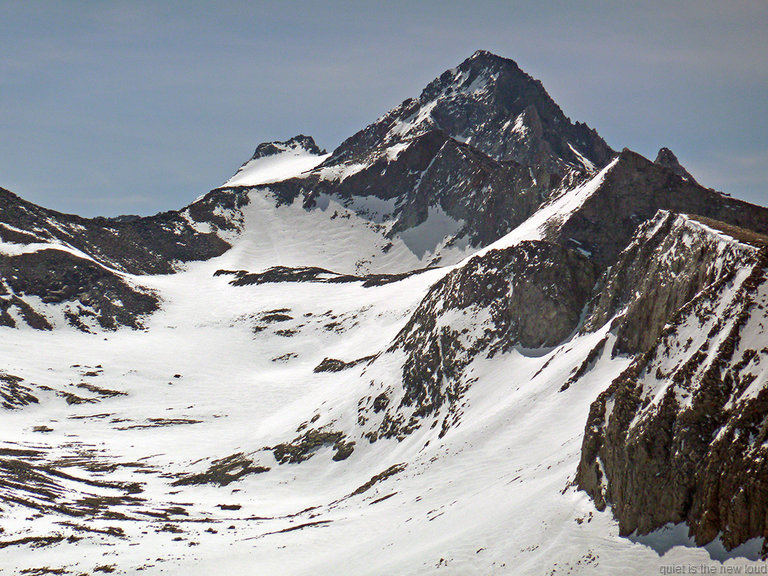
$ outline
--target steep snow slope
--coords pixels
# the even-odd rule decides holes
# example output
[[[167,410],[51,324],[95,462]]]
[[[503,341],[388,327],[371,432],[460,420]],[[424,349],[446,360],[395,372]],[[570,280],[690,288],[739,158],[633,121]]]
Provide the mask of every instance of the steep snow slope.
[[[394,216],[399,204],[399,198],[384,200],[371,196],[339,196],[322,193],[314,196],[309,204],[296,197],[286,200],[281,195],[281,184],[260,186],[238,191],[243,207],[232,214],[221,213],[230,221],[237,221],[239,232],[223,236],[234,247],[224,260],[232,270],[262,271],[276,264],[289,267],[316,266],[344,274],[396,274],[439,264],[450,265],[474,254],[484,254],[488,249],[505,247],[526,239],[541,239],[548,230],[560,225],[580,207],[600,186],[607,172],[616,164],[615,160],[584,183],[571,190],[564,190],[506,237],[484,249],[472,248],[466,238],[458,239],[456,235],[464,229],[464,223],[453,219],[439,207],[430,206],[424,222],[395,234],[391,234],[400,221]],[[212,192],[208,201],[214,201],[216,192]],[[195,210],[194,203],[188,210]]]
[[[422,225],[392,238],[386,234],[394,223],[386,218],[394,211],[394,203],[364,198],[339,198],[335,196],[319,195],[309,207],[297,199],[282,203],[277,193],[268,186],[237,192],[246,199],[242,208],[237,211],[238,230],[225,236],[234,247],[220,262],[232,269],[259,272],[276,265],[292,267],[315,266],[346,274],[401,273],[423,268],[438,262],[454,262],[471,252],[466,242],[457,242],[450,233],[462,225],[436,209]]]
[[[254,186],[276,182],[298,176],[314,168],[329,156],[319,149],[311,138],[301,135],[287,141],[270,143],[258,147],[252,158],[240,167],[236,173],[221,187]]]

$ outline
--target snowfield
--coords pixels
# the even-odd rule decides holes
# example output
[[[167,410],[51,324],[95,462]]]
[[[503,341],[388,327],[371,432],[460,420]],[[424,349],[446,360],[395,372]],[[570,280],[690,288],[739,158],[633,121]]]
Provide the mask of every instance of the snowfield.
[[[62,324],[52,331],[0,328],[1,376],[15,376],[40,402],[2,413],[0,450],[5,457],[0,474],[0,572],[11,574],[83,573],[214,574],[655,574],[673,565],[742,566],[755,551],[695,548],[677,529],[642,538],[622,538],[609,510],[599,513],[590,499],[572,486],[590,404],[629,364],[630,358],[601,353],[585,376],[563,391],[563,383],[608,333],[610,322],[594,333],[576,336],[553,349],[513,350],[490,358],[478,354],[467,370],[472,382],[462,399],[460,420],[441,435],[438,414],[403,438],[368,440],[359,408],[383,388],[396,392],[401,385],[402,354],[378,355],[388,348],[432,285],[469,258],[465,248],[448,249],[448,265],[368,288],[361,283],[283,282],[236,286],[220,270],[262,271],[272,266],[317,266],[338,273],[415,270],[435,249],[434,231],[453,226],[439,213],[426,238],[406,238],[382,253],[382,234],[370,224],[330,199],[311,212],[294,205],[276,208],[263,192],[251,195],[242,232],[226,254],[167,276],[132,276],[130,281],[159,295],[163,308],[147,319],[147,329],[84,334]],[[611,164],[588,183],[552,201],[518,229],[481,253],[535,238],[560,221],[596,189]],[[338,437],[309,450],[303,462],[280,462],[278,449],[310,431],[337,433],[354,449],[340,457]],[[272,165],[261,174],[247,164],[227,185],[262,183],[286,173]],[[446,317],[455,329],[482,331],[487,317],[480,313]],[[315,370],[328,358],[357,363],[336,371]],[[306,170],[305,158],[297,156],[290,170]]]
[[[285,147],[280,153],[264,157],[252,159],[245,163],[222,187],[254,186],[277,182],[289,178],[294,177],[311,170],[328,158],[331,154],[319,155],[314,154],[299,146]]]

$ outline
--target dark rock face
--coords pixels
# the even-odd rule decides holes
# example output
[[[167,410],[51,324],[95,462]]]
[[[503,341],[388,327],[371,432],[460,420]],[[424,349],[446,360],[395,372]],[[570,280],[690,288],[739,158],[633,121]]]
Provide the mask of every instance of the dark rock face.
[[[413,191],[407,195],[397,215],[398,219],[390,234],[395,234],[424,222],[427,218],[430,206],[438,206],[447,214],[464,223],[464,227],[460,235],[467,236],[471,245],[478,246],[485,245],[497,239],[520,224],[532,214],[560,181],[544,170],[537,168],[538,175],[531,169],[515,162],[497,162],[469,146],[447,139],[433,158]]]
[[[0,301],[6,302],[7,308],[17,308],[27,323],[34,328],[51,329],[51,325],[41,313],[35,311],[28,300],[29,296],[37,297],[45,304],[70,304],[65,309],[65,315],[70,323],[76,327],[88,331],[88,318],[93,318],[102,329],[115,329],[120,325],[135,328],[142,327],[141,317],[154,311],[158,306],[158,299],[153,295],[133,288],[118,275],[89,260],[75,256],[61,250],[47,249],[15,256],[0,256],[0,277],[5,285],[5,295],[0,294]]]
[[[438,208],[462,225],[456,238],[466,238],[472,246],[484,246],[498,239],[528,218],[555,189],[565,185],[565,181],[543,168],[526,166],[513,161],[497,161],[474,148],[450,138],[440,130],[431,130],[406,142],[395,158],[383,153],[370,159],[370,163],[342,179],[325,179],[321,168],[309,176],[268,185],[283,203],[291,203],[299,199],[307,209],[312,209],[320,193],[345,198],[374,196],[380,199],[394,201],[394,209],[383,218],[394,222],[388,234],[392,238],[425,222],[431,210]]]
[[[210,484],[221,486],[226,486],[241,479],[247,475],[264,473],[270,470],[268,467],[253,465],[253,460],[249,458],[242,453],[236,453],[226,457],[212,461],[211,466],[204,472],[193,474],[185,474],[171,484],[175,486]]]
[[[589,260],[577,252],[544,242],[525,242],[503,250],[493,250],[449,274],[432,287],[390,349],[406,352],[406,359],[403,367],[404,405],[417,407],[418,415],[430,414],[452,396],[456,397],[463,384],[462,373],[467,364],[482,352],[492,355],[507,350],[516,345],[526,349],[553,346],[565,340],[578,326],[580,315],[590,295],[596,278],[595,269]]]
[[[669,148],[663,147],[659,151],[654,162],[655,163],[669,169],[677,175],[693,183],[697,182],[688,171],[681,165],[676,156]]]
[[[573,169],[585,170],[580,154],[597,167],[605,166],[614,153],[595,131],[580,123],[572,124],[546,92],[539,81],[533,79],[519,68],[515,62],[484,51],[479,51],[455,68],[445,72],[426,87],[419,98],[407,100],[376,122],[343,142],[333,153],[326,165],[347,161],[356,161],[368,155],[371,150],[438,127],[453,139],[467,143],[479,151],[497,160],[514,160],[521,164],[542,167],[560,176]]]
[[[256,159],[278,154],[291,149],[302,149],[316,155],[321,155],[327,153],[319,148],[312,137],[301,134],[284,141],[278,141],[262,143],[258,145],[251,159]]]
[[[763,234],[768,233],[768,209],[733,199],[684,179],[668,169],[653,163],[638,154],[625,149],[620,155],[616,164],[607,173],[602,184],[567,221],[548,236],[548,240],[566,245],[572,245],[573,241],[591,254],[591,258],[602,268],[612,265],[624,248],[628,246],[640,224],[654,217],[659,209],[679,213],[694,214]]]
[[[43,330],[51,330],[53,327],[43,315],[38,312],[24,300],[15,295],[10,293],[7,287],[0,287],[0,326],[17,327],[17,322],[11,313],[16,311],[26,324],[33,328]]]
[[[336,431],[310,429],[291,442],[277,445],[271,449],[276,460],[279,464],[292,463],[300,463],[312,457],[316,451],[325,446],[332,446],[335,451],[332,461],[343,461],[353,453],[355,442],[346,440],[344,433]]]
[[[20,377],[2,372],[0,372],[0,405],[6,409],[17,409],[32,404],[36,404],[40,401],[33,395],[30,387],[23,384],[24,379]]]
[[[425,172],[446,142],[448,136],[437,130],[432,130],[415,138],[393,158],[384,153],[376,154],[369,152],[369,156],[362,169],[340,181],[331,180],[325,185],[321,179],[315,184],[320,190],[344,196],[374,196],[386,200],[397,198],[407,194],[417,187],[421,174]]]
[[[474,380],[465,371],[471,362],[482,355],[493,356],[517,346],[523,349],[556,346],[575,332],[595,282],[597,268],[579,252],[541,241],[528,241],[505,249],[489,251],[448,274],[431,288],[386,352],[370,360],[371,364],[389,362],[392,357],[402,357],[402,389],[395,394],[390,390],[374,389],[369,397],[361,399],[358,405],[358,424],[369,429],[364,435],[372,443],[383,437],[402,439],[424,424],[430,416],[434,427],[442,417],[440,437],[461,420],[463,395]]]
[[[174,263],[212,258],[223,253],[230,246],[213,232],[203,233],[196,230],[184,216],[184,211],[161,213],[151,217],[122,219],[93,218],[89,219],[60,213],[40,207],[25,201],[8,191],[0,188],[0,239],[7,242],[20,243],[57,241],[68,245],[89,255],[101,263],[121,271],[137,274],[171,273],[175,270]],[[204,221],[205,213],[201,212],[197,221]]]
[[[653,238],[669,223],[670,215],[658,218],[659,231],[646,230],[647,247],[633,245],[625,254],[636,253],[638,270],[646,264],[642,278],[621,263],[606,292],[611,293],[621,279],[634,283],[641,295],[633,299],[619,326],[619,334],[630,334],[649,318],[655,340],[591,406],[577,476],[578,486],[589,493],[601,509],[610,503],[623,534],[651,532],[669,522],[686,522],[698,544],[704,545],[719,535],[728,550],[754,537],[768,537],[768,471],[765,458],[768,411],[768,396],[760,375],[768,354],[763,317],[768,298],[765,269],[768,264],[768,251],[750,230],[741,235],[759,246],[719,239],[713,233],[683,236],[684,230],[674,224],[669,233],[688,245],[672,248],[668,238],[661,243]],[[619,339],[624,352],[641,350],[649,336]],[[597,309],[607,310],[615,295],[607,295]],[[697,257],[702,269],[685,262]],[[666,262],[657,259],[667,251]]]
[[[217,270],[213,276],[234,276],[234,279],[228,283],[233,286],[245,286],[269,283],[290,283],[307,282],[339,284],[343,283],[360,282],[366,288],[383,285],[399,281],[412,275],[424,272],[428,269],[415,270],[403,273],[391,274],[372,274],[362,276],[336,273],[329,270],[317,267],[294,267],[276,266],[259,273],[250,273],[244,270]]]
[[[101,218],[88,219],[48,210],[25,201],[4,189],[0,189],[0,240],[13,248],[8,254],[0,254],[0,325],[15,327],[17,322],[11,312],[15,311],[29,326],[39,329],[52,329],[51,321],[27,296],[37,296],[46,304],[66,304],[65,315],[70,323],[83,330],[89,330],[88,318],[93,318],[101,328],[114,329],[120,326],[141,327],[141,317],[157,309],[159,303],[155,296],[132,287],[123,278],[122,273],[151,274],[175,272],[178,263],[208,259],[221,254],[230,246],[216,231],[237,228],[237,218],[226,218],[222,213],[239,210],[248,198],[233,192],[215,192],[183,211],[162,213],[151,217]],[[211,230],[202,232],[195,228],[200,222]]]
[[[180,213],[181,217],[188,214],[190,219],[196,223],[209,224],[214,231],[201,234],[202,237],[217,245],[216,251],[209,257],[207,251],[203,252],[206,257],[197,259],[203,260],[220,255],[229,248],[229,244],[215,234],[220,230],[231,231],[238,230],[243,222],[242,209],[249,203],[248,194],[241,190],[223,189],[217,189],[208,193],[202,198],[190,205]]]
[[[613,353],[634,354],[645,352],[655,343],[663,328],[684,305],[707,286],[733,275],[734,270],[751,263],[753,258],[751,251],[735,241],[722,241],[694,219],[661,210],[655,218],[641,225],[633,241],[621,254],[619,258],[601,280],[584,331],[596,330],[624,310],[623,314],[615,323],[617,338]]]

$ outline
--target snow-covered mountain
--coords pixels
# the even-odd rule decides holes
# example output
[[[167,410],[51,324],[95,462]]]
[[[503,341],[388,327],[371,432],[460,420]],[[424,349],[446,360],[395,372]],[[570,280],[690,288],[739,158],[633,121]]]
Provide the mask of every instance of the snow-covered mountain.
[[[144,218],[86,219],[45,210],[0,189],[0,434],[0,571],[23,574],[90,573],[465,574],[646,574],[677,565],[756,568],[766,549],[766,339],[765,271],[768,210],[701,187],[665,148],[654,163],[628,150],[616,153],[589,127],[569,120],[538,83],[508,60],[481,50],[327,154],[307,135],[264,144],[222,185],[180,210]]]
[[[235,174],[225,183],[223,187],[250,187],[277,182],[299,175],[314,168],[328,156],[324,150],[319,149],[312,138],[303,135],[299,135],[286,141],[279,141],[260,144],[251,159],[242,165]]]

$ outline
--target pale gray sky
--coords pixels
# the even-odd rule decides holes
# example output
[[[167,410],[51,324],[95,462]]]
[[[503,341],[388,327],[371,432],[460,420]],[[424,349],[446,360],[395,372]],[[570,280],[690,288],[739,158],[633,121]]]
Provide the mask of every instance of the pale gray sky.
[[[86,215],[147,214],[180,207],[226,180],[262,141],[284,139],[301,132],[314,136],[319,145],[329,149],[409,96],[417,96],[426,83],[481,48],[515,60],[527,72],[540,80],[569,117],[589,123],[617,150],[626,146],[653,158],[659,147],[668,145],[701,183],[762,204],[768,203],[768,4],[765,0],[714,2],[696,0],[548,2],[544,1],[350,1],[198,2],[0,1],[0,184],[29,200],[54,209]]]

